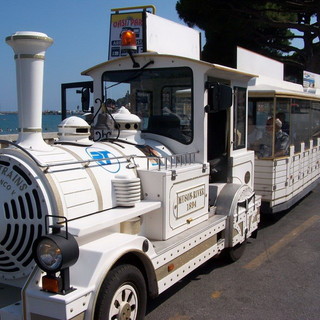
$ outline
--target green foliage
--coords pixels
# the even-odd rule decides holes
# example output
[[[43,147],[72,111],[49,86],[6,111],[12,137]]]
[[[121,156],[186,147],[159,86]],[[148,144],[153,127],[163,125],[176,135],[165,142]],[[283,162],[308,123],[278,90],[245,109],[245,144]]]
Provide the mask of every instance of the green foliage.
[[[320,16],[320,0],[293,0],[289,1],[279,0],[270,1],[256,0],[179,0],[175,6],[179,15],[189,26],[197,26],[205,32],[206,42],[202,55],[203,60],[236,67],[236,47],[239,46],[291,64],[300,70],[304,69],[320,73],[320,52],[319,44],[320,32],[320,24],[318,20]],[[302,39],[304,44],[302,48],[295,45],[295,39]]]

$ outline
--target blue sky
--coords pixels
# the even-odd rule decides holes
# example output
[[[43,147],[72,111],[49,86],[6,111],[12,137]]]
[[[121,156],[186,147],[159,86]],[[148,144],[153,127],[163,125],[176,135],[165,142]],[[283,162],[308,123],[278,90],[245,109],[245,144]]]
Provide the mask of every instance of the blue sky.
[[[44,90],[43,109],[60,110],[60,87],[61,83],[92,80],[79,74],[83,71],[92,66],[107,60],[110,18],[112,8],[155,4],[157,10],[156,15],[184,24],[179,18],[175,8],[176,0],[82,0],[2,0],[0,12],[0,111],[17,110],[15,66],[12,48],[5,43],[5,38],[17,31],[36,31],[45,33],[54,40],[53,45],[47,50],[44,74]]]

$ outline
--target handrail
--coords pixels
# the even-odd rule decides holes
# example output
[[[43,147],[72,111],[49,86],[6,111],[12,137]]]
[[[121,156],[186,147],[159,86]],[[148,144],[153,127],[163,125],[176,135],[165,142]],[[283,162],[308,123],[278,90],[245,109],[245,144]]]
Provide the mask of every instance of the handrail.
[[[42,163],[37,160],[29,151],[17,144],[13,142],[5,140],[0,140],[0,143],[7,143],[17,148],[22,151],[26,154],[41,168],[45,168],[45,171],[52,167],[72,165],[75,164],[86,164],[83,166],[87,166],[93,162],[118,160],[123,159],[130,163],[132,159],[134,164],[134,158],[144,159],[148,160],[147,163],[147,170],[150,170],[150,162],[153,161],[157,162],[159,172],[163,168],[166,170],[189,164],[195,163],[195,156],[197,152],[191,152],[158,157],[156,156],[141,156],[133,154],[129,155],[125,155],[111,158],[108,157],[96,159],[88,159],[72,161],[61,162],[49,163]]]
[[[188,153],[176,154],[168,156],[159,157],[153,156],[152,157],[148,156],[136,156],[136,158],[144,158],[149,160],[147,163],[147,170],[150,170],[150,160],[153,161],[157,162],[158,170],[160,171],[163,166],[166,171],[168,168],[173,169],[171,168],[176,168],[180,165],[181,166],[190,164],[195,163],[195,156],[197,152],[190,152]]]
[[[45,170],[47,170],[51,167],[68,165],[77,164],[88,163],[101,161],[108,160],[114,160],[125,159],[129,162],[131,158],[135,157],[135,155],[122,156],[118,157],[108,158],[110,157],[95,159],[91,159],[72,161],[51,163],[41,163],[27,150],[16,143],[10,141],[4,140],[0,140],[0,144],[2,143],[6,143],[13,146],[22,151],[26,154],[41,168],[45,168]]]
[[[0,144],[6,144],[14,146],[18,149],[25,153],[26,154],[40,167],[44,166],[29,152],[27,150],[16,143],[8,140],[0,140]],[[0,153],[1,155],[1,151]]]
[[[150,161],[156,161],[158,165],[158,171],[164,166],[167,170],[170,162],[170,168],[178,167],[179,162],[181,166],[184,165],[191,164],[195,162],[195,154],[198,152],[193,152],[191,153],[186,153],[160,157],[152,156],[141,156],[133,154],[131,155],[114,157],[110,158],[108,157],[96,159],[89,159],[73,161],[63,162],[59,162],[50,164],[40,165],[42,167],[47,167],[47,169],[51,167],[76,164],[81,164],[85,163],[87,165],[92,162],[96,162],[108,160],[117,160],[124,159],[128,162],[135,159],[135,158],[146,159],[148,160],[147,167],[148,171],[150,168]],[[164,162],[164,164],[161,163]]]

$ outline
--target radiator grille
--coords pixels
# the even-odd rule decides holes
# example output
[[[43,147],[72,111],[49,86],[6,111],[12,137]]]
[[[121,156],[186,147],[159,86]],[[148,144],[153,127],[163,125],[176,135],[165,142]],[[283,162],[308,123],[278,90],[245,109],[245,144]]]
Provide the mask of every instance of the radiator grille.
[[[1,156],[0,165],[0,277],[4,279],[13,279],[23,277],[29,274],[34,265],[32,257],[32,245],[35,239],[44,233],[44,218],[47,213],[47,209],[43,194],[39,184],[39,178],[16,160],[6,156]]]

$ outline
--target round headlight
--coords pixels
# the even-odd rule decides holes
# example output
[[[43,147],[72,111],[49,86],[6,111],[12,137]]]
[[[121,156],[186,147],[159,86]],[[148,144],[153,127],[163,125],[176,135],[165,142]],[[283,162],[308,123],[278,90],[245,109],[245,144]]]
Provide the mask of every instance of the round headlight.
[[[55,242],[50,239],[45,238],[40,242],[39,243],[36,250],[36,254],[39,264],[40,267],[46,270],[52,270],[52,271],[60,269],[63,260],[62,257],[61,249],[59,248]]]
[[[39,238],[34,242],[33,249],[33,255],[36,262],[41,269],[49,273],[57,272],[68,267],[72,265],[77,261],[79,254],[79,248],[77,243],[75,239],[71,234],[66,234],[65,232],[61,232],[57,234],[51,234],[43,236]]]

